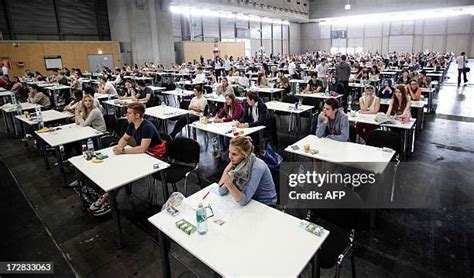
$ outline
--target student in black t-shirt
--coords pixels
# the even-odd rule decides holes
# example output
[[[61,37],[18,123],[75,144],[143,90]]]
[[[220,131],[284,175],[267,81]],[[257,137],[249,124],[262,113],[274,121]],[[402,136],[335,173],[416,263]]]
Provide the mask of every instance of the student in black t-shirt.
[[[145,111],[145,107],[143,103],[135,102],[128,105],[127,114],[127,119],[129,123],[126,131],[118,143],[113,149],[114,154],[118,155],[123,154],[132,154],[145,153],[150,148],[154,147],[162,142],[158,132],[154,125],[149,121],[143,118]],[[95,217],[110,212],[111,206],[108,193],[104,193],[100,198],[90,205],[89,210]],[[124,147],[129,144],[129,140],[133,137],[136,143],[136,146],[128,148]]]
[[[317,72],[313,72],[311,75],[311,79],[309,80],[307,85],[305,89],[304,88],[303,93],[309,94],[323,92],[324,90],[324,86],[321,80],[317,79]]]
[[[138,88],[138,92],[133,96],[132,95],[132,99],[145,103],[146,107],[151,107],[155,105],[155,98],[154,93],[152,89],[146,86],[146,84],[144,80],[138,80],[137,83]]]
[[[115,154],[131,154],[142,153],[146,152],[150,148],[152,148],[161,143],[161,139],[157,129],[151,122],[143,118],[145,111],[145,106],[141,103],[135,102],[128,105],[127,114],[127,118],[129,125],[126,131],[113,150]],[[129,144],[129,140],[133,137],[137,146],[125,149],[125,146]]]

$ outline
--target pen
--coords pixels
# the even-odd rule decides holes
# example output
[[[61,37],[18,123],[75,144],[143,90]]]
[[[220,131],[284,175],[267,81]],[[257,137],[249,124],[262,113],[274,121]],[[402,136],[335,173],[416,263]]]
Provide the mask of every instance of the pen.
[[[208,196],[211,191],[210,189],[203,197],[202,200],[203,200]],[[218,188],[219,187],[221,187],[225,184],[219,184]]]

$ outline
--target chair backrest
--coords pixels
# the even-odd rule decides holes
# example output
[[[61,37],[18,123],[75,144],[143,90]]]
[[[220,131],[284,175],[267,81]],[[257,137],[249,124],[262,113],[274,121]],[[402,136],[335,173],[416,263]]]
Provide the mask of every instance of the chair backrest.
[[[368,133],[366,143],[368,145],[378,147],[385,147],[390,148],[396,151],[398,155],[402,153],[402,140],[401,136],[397,133],[389,131],[379,130],[373,130]]]
[[[319,108],[320,100],[319,100],[315,98],[309,97],[305,97],[302,99],[302,103],[303,105],[307,105],[314,106],[316,110],[317,109]]]
[[[167,142],[168,146],[170,145],[173,140],[173,139],[169,134],[165,133],[159,133],[161,139]]]
[[[288,96],[283,97],[282,102],[289,103],[294,103],[299,102],[299,98],[296,96],[292,95],[288,95]]]
[[[356,143],[357,133],[356,128],[352,125],[350,125],[349,128],[349,141],[353,143]]]
[[[167,154],[168,158],[173,159],[180,162],[187,163],[199,163],[200,157],[200,147],[199,143],[195,140],[190,138],[184,137],[176,137],[168,146]]]
[[[204,116],[208,116],[210,112],[209,104],[206,104],[205,108],[204,109],[203,114]]]
[[[212,94],[212,87],[208,85],[206,85],[205,84],[204,89],[207,94]]]
[[[125,133],[129,123],[128,124],[128,120],[125,118],[120,118],[117,120],[116,127],[116,134],[118,137],[122,137],[124,133]]]
[[[116,116],[112,114],[102,116],[104,117],[105,125],[106,123],[106,128],[109,133],[114,133],[116,130],[117,121]]]

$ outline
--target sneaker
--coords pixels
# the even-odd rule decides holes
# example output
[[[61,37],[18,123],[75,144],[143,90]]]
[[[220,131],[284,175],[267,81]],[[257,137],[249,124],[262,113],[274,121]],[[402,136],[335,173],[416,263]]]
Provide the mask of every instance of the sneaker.
[[[109,203],[109,202],[108,198],[104,195],[103,194],[100,198],[90,205],[89,210],[89,211],[94,212],[102,208],[103,204],[105,203]]]
[[[69,183],[69,185],[67,186],[72,187],[77,187],[78,185],[78,181],[76,180],[72,181],[74,182]]]
[[[111,206],[109,201],[107,200],[106,200],[99,209],[93,212],[93,216],[99,216],[104,215],[110,212],[111,210]]]

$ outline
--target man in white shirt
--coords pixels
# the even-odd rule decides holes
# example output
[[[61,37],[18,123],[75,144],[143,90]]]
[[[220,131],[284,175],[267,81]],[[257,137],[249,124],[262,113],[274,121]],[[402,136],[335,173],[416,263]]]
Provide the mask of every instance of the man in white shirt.
[[[293,77],[294,76],[296,72],[296,68],[295,59],[293,58],[290,63],[289,62],[288,69],[289,75]]]
[[[6,79],[9,79],[8,74],[9,69],[8,68],[6,65],[6,63],[3,63],[2,67],[3,77],[4,75]]]
[[[107,77],[103,76],[102,78],[101,76],[99,88],[98,90],[99,94],[111,94],[109,95],[116,96],[117,94],[117,92],[113,84],[113,82],[107,80]]]
[[[320,64],[316,66],[316,69],[317,75],[323,83],[325,89],[327,86],[327,76],[326,78],[327,73],[329,70],[329,66],[326,62],[326,58],[322,58]]]
[[[249,83],[249,79],[243,72],[242,70],[241,73],[241,74],[239,78],[238,79],[238,84],[243,87],[246,88],[248,88],[250,84]]]
[[[202,72],[202,68],[200,67],[197,68],[197,73],[194,79],[193,78],[193,83],[206,83],[207,81],[205,74]]]
[[[464,83],[464,84],[468,82],[466,75],[466,70],[467,66],[466,65],[468,62],[466,55],[465,57],[465,52],[461,52],[460,57],[459,55],[456,59],[456,62],[458,66],[458,81],[457,85],[459,88],[461,81],[461,74],[463,75]]]

